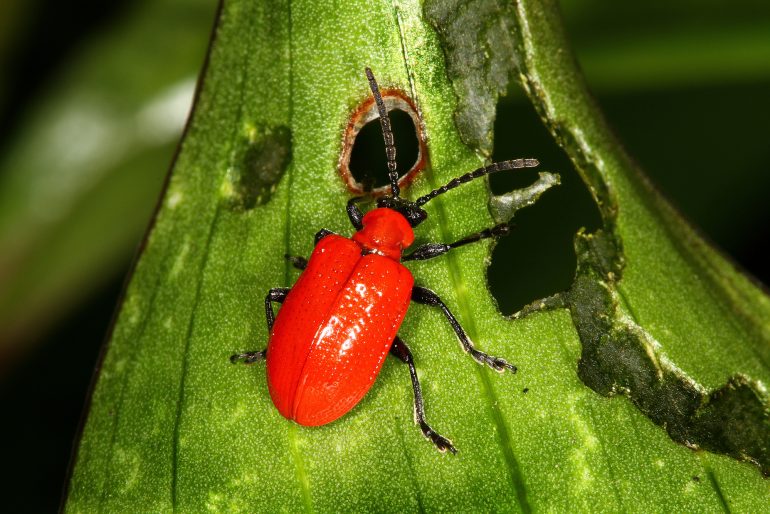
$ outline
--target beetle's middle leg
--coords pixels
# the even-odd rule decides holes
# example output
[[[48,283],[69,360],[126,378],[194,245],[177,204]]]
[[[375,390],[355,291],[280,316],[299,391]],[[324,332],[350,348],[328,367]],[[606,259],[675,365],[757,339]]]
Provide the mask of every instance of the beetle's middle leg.
[[[498,238],[507,235],[510,229],[508,224],[499,224],[495,226],[467,236],[459,240],[452,243],[429,243],[421,245],[408,254],[402,256],[402,261],[419,260],[425,260],[440,256],[455,248],[485,239],[492,238]]]
[[[425,416],[424,404],[421,387],[418,379],[411,352],[407,345],[397,336],[394,340],[389,352],[408,365],[412,383],[414,395],[414,407],[415,419],[422,431],[423,435],[431,441],[437,448],[441,452],[449,451],[454,454],[457,451],[450,440],[442,436],[433,430],[427,422]]]
[[[265,310],[268,334],[272,331],[275,315],[272,307],[273,302],[280,303],[284,301],[291,288],[271,288],[265,298]],[[262,350],[247,352],[232,355],[230,358],[231,362],[234,363],[241,361],[248,365],[262,360],[266,358],[267,349]]]
[[[486,365],[499,372],[507,370],[515,373],[517,368],[502,358],[489,355],[476,349],[464,330],[458,321],[437,294],[429,289],[419,286],[414,286],[412,292],[412,300],[418,303],[433,306],[439,306],[455,332],[461,343],[463,350],[471,355],[474,360],[481,364]]]

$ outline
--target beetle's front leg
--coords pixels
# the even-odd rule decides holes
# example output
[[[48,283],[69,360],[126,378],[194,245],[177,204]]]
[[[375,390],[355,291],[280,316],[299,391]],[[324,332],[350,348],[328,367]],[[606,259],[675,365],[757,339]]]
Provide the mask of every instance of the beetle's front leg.
[[[426,421],[424,403],[422,392],[411,352],[407,345],[397,336],[394,340],[389,352],[408,365],[412,383],[414,395],[414,406],[415,420],[419,425],[424,436],[430,440],[437,448],[441,452],[449,451],[453,454],[457,452],[451,441],[434,431]]]
[[[361,230],[363,226],[362,222],[363,214],[356,203],[363,200],[367,198],[364,196],[360,196],[349,199],[347,203],[346,210],[350,221],[353,226],[356,230]]]
[[[467,236],[459,240],[452,243],[429,243],[421,245],[408,254],[402,256],[402,261],[417,260],[425,260],[440,256],[452,249],[485,239],[502,237],[508,234],[510,229],[508,224],[500,224],[495,226]]]
[[[273,302],[280,303],[284,301],[291,288],[271,288],[265,298],[265,309],[268,334],[272,331],[274,320]],[[233,363],[241,361],[246,364],[251,364],[266,358],[267,349],[263,350],[247,352],[232,355],[229,360]]]
[[[414,285],[412,293],[412,300],[418,303],[427,305],[440,307],[455,332],[461,343],[463,350],[471,355],[478,363],[486,365],[499,372],[505,371],[506,369],[514,373],[518,370],[515,365],[510,364],[505,360],[501,358],[489,355],[476,349],[463,329],[457,320],[448,308],[436,293],[426,288]]]

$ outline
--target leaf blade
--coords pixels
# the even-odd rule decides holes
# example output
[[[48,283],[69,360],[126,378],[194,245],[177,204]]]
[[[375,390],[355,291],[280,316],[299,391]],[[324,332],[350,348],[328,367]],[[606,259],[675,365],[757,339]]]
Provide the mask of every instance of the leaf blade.
[[[719,508],[717,489],[692,486],[692,475],[706,475],[707,468],[691,450],[677,444],[625,399],[607,399],[588,389],[578,377],[575,365],[582,351],[573,318],[564,310],[535,314],[520,321],[502,318],[484,286],[488,244],[465,247],[439,262],[412,265],[418,282],[431,285],[455,312],[481,349],[515,359],[522,372],[517,376],[497,376],[454,349],[454,336],[441,314],[421,305],[411,309],[401,332],[413,346],[429,404],[429,419],[461,449],[456,457],[438,454],[409,422],[411,393],[403,365],[388,361],[370,394],[341,421],[315,429],[297,427],[282,419],[271,405],[261,369],[231,366],[229,355],[267,337],[260,318],[262,294],[270,287],[290,284],[295,277],[281,254],[308,254],[314,232],[322,227],[349,234],[343,208],[346,195],[335,168],[347,115],[368,93],[362,70],[371,65],[381,82],[411,91],[430,130],[432,168],[409,192],[416,195],[479,165],[479,157],[462,143],[454,124],[452,86],[442,71],[443,54],[438,37],[422,20],[419,5],[338,6],[331,16],[317,3],[294,2],[277,9],[231,0],[224,9],[206,80],[159,217],[129,291],[102,372],[76,466],[68,510],[132,510],[320,510],[533,510],[543,508],[682,510]],[[292,161],[267,201],[247,210],[233,207],[230,168],[240,140],[259,124],[291,127]],[[430,203],[430,218],[419,235],[427,240],[452,240],[493,223],[484,213],[488,197],[482,183],[475,183]],[[746,502],[761,505],[765,486],[754,469]],[[715,475],[745,464],[714,458]],[[595,191],[608,189],[597,171]],[[340,36],[320,41],[314,30]],[[264,63],[281,63],[279,73]],[[108,413],[120,401],[115,420]]]

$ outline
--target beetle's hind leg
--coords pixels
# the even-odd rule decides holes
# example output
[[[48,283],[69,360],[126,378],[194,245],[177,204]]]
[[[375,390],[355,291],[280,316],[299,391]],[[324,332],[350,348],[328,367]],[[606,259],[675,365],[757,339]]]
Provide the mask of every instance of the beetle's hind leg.
[[[481,364],[486,365],[499,372],[507,370],[515,373],[517,368],[502,358],[489,355],[476,349],[468,336],[458,321],[437,294],[429,289],[418,286],[414,286],[412,292],[412,300],[418,303],[433,306],[439,306],[452,327],[461,343],[463,350],[471,355],[474,360]]]
[[[271,288],[265,298],[265,309],[268,334],[271,332],[274,322],[275,315],[273,309],[272,302],[283,303],[291,288]],[[267,348],[263,350],[247,352],[231,355],[230,359],[231,363],[242,362],[248,365],[266,359]]]
[[[414,395],[414,402],[415,420],[419,425],[424,436],[430,440],[435,445],[439,451],[444,452],[449,451],[453,454],[457,452],[451,441],[434,431],[427,422],[425,418],[425,413],[424,404],[421,387],[418,379],[411,352],[406,344],[397,336],[394,340],[389,352],[408,365],[412,383]]]

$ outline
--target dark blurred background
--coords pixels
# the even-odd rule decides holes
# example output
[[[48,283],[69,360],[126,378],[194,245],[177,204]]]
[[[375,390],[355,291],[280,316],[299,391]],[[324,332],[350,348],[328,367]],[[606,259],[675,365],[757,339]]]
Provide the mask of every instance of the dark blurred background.
[[[146,227],[188,111],[196,76],[203,62],[216,7],[215,0],[121,0],[108,3],[86,0],[64,3],[42,0],[4,0],[0,5],[0,402],[4,413],[0,431],[4,464],[0,484],[6,512],[48,512],[56,510],[83,404],[94,367],[134,251]],[[620,139],[661,190],[707,237],[759,280],[770,283],[768,259],[770,168],[770,3],[759,1],[650,1],[631,5],[589,0],[562,1],[567,27],[588,83]],[[555,146],[521,93],[513,89],[497,108],[495,160],[534,155],[547,170],[561,173],[564,184],[518,215],[514,232],[496,247],[490,272],[490,285],[504,313],[513,313],[526,303],[569,287],[575,264],[571,238],[580,226],[595,228],[600,223],[594,204],[563,153]],[[497,194],[532,182],[534,173],[493,177],[492,188]]]

